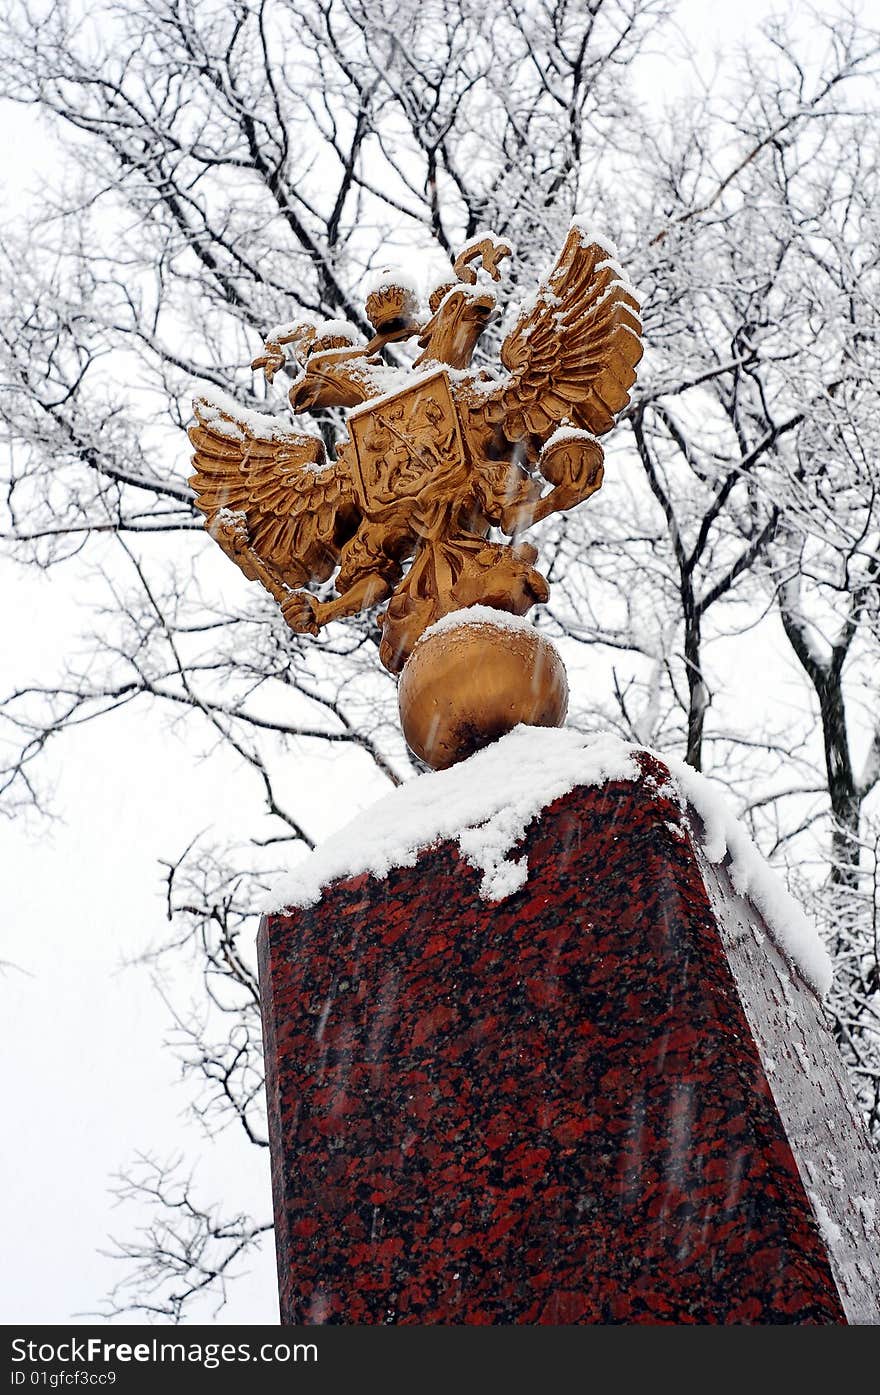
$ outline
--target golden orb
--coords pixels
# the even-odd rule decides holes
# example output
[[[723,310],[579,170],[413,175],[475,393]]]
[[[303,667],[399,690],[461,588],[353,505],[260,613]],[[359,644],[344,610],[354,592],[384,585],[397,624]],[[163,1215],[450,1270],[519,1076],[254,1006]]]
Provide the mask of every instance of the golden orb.
[[[496,620],[487,608],[479,607],[485,613],[477,620],[471,612],[461,612],[469,618],[430,629],[418,642],[401,673],[398,692],[399,710],[404,734],[411,749],[434,769],[445,769],[499,738],[519,724],[549,727],[562,726],[568,710],[568,685],[564,664],[555,646],[525,621],[498,611]]]

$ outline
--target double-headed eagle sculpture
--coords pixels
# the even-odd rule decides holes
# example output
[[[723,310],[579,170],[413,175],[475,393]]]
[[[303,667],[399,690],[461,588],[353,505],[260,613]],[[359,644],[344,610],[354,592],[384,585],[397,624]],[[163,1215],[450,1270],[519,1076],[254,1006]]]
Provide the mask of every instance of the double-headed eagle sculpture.
[[[534,566],[538,551],[519,537],[531,524],[586,500],[603,482],[603,451],[598,441],[628,402],[642,348],[638,301],[611,252],[575,219],[556,264],[518,314],[500,349],[501,372],[470,366],[477,343],[495,310],[499,265],[512,248],[491,233],[477,237],[459,253],[447,281],[434,290],[424,311],[403,275],[382,275],[366,296],[365,313],[376,334],[368,341],[348,322],[305,320],[272,331],[254,365],[270,381],[281,368],[294,377],[288,398],[294,415],[347,407],[347,436],[328,460],[321,434],[297,429],[290,419],[248,411],[220,393],[195,400],[193,489],[212,536],[249,579],[259,581],[274,595],[291,630],[315,634],[325,624],[382,603],[380,659],[391,672],[399,674],[424,631],[448,613],[479,605],[520,616],[548,597],[548,584]]]

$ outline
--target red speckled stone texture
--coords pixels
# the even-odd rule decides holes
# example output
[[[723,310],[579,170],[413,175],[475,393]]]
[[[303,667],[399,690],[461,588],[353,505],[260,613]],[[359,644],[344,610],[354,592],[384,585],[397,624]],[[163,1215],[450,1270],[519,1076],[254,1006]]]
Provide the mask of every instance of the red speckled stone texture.
[[[480,876],[448,842],[422,853],[416,867],[334,883],[315,907],[265,917],[259,937],[281,1318],[284,1324],[835,1324],[872,1318],[847,1305],[840,1254],[831,1257],[780,1111],[738,988],[730,946],[755,912],[723,913],[734,893],[717,875],[712,889],[688,819],[670,796],[665,770],[645,754],[642,781],[577,788],[545,809],[521,842],[531,870],[523,889],[499,904],[479,898]],[[808,1030],[824,1031],[813,997],[776,955],[792,995],[810,998]],[[848,1145],[837,1131],[837,1160]],[[825,1232],[843,1234],[825,1215]]]

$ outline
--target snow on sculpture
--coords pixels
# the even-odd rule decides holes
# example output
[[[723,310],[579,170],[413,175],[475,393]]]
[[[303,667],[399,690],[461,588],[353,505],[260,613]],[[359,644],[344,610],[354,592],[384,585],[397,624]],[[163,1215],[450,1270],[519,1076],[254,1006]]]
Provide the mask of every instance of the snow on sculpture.
[[[213,537],[250,580],[258,580],[272,593],[293,631],[316,634],[324,624],[388,601],[380,616],[380,660],[392,673],[402,673],[399,708],[410,746],[437,768],[453,764],[519,723],[557,727],[565,718],[568,688],[561,660],[548,641],[527,627],[513,641],[490,623],[442,631],[414,650],[425,632],[444,616],[476,606],[518,617],[549,596],[547,582],[534,566],[538,550],[519,536],[535,522],[587,500],[603,483],[603,436],[627,404],[642,350],[638,300],[608,248],[574,220],[556,265],[527,303],[501,346],[501,374],[470,367],[473,351],[495,308],[499,265],[512,249],[491,233],[471,240],[454,261],[454,279],[434,289],[424,314],[406,278],[388,272],[373,280],[364,308],[376,334],[366,343],[347,322],[302,322],[273,329],[253,366],[269,379],[292,362],[296,376],[288,397],[294,414],[333,407],[349,408],[348,433],[329,462],[320,436],[296,430],[290,420],[246,411],[222,394],[195,400],[193,488]],[[409,368],[392,367],[379,356],[386,345],[414,339],[421,351]],[[324,601],[308,588],[334,577],[337,597]],[[467,677],[480,672],[478,690],[467,692]],[[508,544],[490,539],[493,527],[510,536]]]

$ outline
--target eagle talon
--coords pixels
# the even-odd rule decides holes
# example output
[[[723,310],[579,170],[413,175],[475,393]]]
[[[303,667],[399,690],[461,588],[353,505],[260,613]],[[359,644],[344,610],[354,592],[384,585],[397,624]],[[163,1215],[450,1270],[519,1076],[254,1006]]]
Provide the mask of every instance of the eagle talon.
[[[317,635],[320,627],[317,617],[317,600],[309,592],[302,590],[295,590],[281,604],[283,618],[293,632]]]

